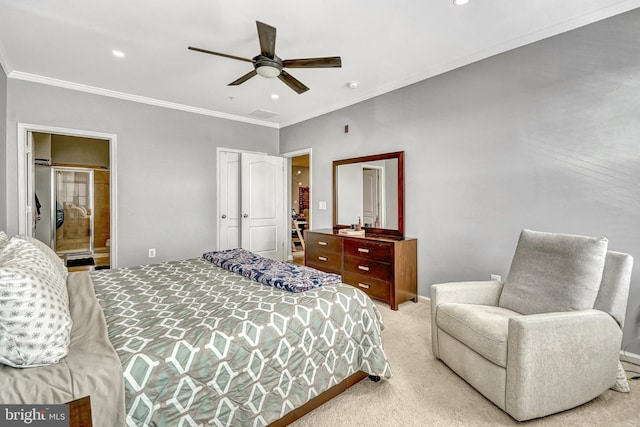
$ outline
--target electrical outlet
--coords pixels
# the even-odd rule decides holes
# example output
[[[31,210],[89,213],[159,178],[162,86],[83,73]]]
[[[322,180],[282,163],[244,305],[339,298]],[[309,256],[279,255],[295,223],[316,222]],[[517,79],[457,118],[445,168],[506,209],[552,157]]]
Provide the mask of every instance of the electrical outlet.
[[[148,251],[148,256],[149,258],[153,258],[156,257],[156,249],[154,248],[150,248]]]
[[[490,280],[495,281],[501,281],[501,276],[496,274],[490,274]]]

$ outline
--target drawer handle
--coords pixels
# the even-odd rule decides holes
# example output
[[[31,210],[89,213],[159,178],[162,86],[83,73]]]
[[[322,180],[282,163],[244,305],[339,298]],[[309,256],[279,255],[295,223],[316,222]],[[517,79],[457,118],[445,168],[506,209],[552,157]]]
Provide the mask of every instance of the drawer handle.
[[[370,267],[368,266],[358,265],[358,269],[365,271],[369,271],[370,269]]]
[[[327,246],[328,244],[329,243],[324,241],[320,241],[319,240],[318,245],[323,246]]]
[[[370,249],[366,248],[357,248],[358,252],[363,253],[369,253],[370,251]]]
[[[328,261],[328,257],[323,256],[319,256],[318,259],[321,261]]]
[[[371,285],[364,283],[359,282],[358,285],[360,287],[365,289],[369,289],[371,286]]]

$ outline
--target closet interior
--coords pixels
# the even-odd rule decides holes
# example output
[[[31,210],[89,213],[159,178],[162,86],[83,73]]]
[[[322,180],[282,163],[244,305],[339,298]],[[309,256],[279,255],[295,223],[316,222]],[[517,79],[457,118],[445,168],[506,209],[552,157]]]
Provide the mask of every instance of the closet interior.
[[[35,194],[34,237],[48,245],[63,259],[70,270],[109,268],[110,260],[110,170],[109,141],[98,139],[42,133],[33,133],[35,179],[34,184]]]

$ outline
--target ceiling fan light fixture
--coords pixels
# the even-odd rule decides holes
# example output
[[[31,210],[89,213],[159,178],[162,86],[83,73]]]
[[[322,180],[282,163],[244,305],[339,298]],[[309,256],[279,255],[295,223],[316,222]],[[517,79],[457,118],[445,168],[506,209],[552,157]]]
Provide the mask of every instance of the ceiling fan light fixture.
[[[267,78],[274,78],[280,75],[281,71],[282,70],[278,68],[270,65],[262,65],[256,67],[256,72],[261,76]]]

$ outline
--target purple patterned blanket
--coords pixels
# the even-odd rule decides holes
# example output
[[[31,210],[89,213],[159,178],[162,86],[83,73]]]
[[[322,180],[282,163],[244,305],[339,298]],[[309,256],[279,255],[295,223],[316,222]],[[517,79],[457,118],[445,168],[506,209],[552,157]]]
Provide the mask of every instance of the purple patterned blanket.
[[[227,250],[207,252],[203,254],[203,258],[218,266],[252,279],[263,284],[297,293],[302,292],[325,285],[337,284],[342,282],[341,276],[336,274],[322,272],[312,268],[300,265],[283,262],[262,257],[244,249],[239,248]]]

